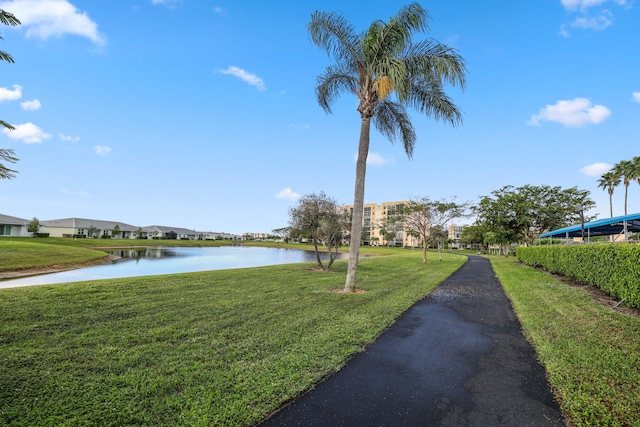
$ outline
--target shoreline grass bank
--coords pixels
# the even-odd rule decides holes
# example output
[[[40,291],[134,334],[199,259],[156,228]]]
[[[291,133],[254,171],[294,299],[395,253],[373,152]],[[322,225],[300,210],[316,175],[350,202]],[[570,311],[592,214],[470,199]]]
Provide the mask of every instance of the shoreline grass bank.
[[[343,287],[347,261],[337,261],[333,273],[313,271],[313,264],[304,264],[110,280],[0,290],[0,424],[9,425],[209,425],[250,426],[342,365],[374,339],[402,313],[466,261],[464,257],[446,254],[442,262],[434,261],[425,267],[420,262],[420,251],[403,250],[389,256],[360,259],[359,284],[367,293],[343,296],[330,291]]]

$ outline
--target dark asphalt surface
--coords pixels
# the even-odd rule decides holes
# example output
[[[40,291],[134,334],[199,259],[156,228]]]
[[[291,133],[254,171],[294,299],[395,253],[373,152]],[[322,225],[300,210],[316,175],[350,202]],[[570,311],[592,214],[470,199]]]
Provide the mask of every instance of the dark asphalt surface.
[[[283,408],[259,426],[559,426],[564,426],[563,418],[532,347],[522,335],[521,326],[488,260],[472,256],[468,262],[432,292],[413,306],[363,352],[354,357],[342,370],[331,376],[312,390]]]

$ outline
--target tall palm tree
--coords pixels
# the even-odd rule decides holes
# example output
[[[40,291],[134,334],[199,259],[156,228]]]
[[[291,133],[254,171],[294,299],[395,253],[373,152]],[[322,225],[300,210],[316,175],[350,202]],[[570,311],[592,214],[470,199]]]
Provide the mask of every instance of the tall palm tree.
[[[621,181],[621,177],[617,175],[611,170],[602,175],[598,182],[598,187],[604,189],[602,190],[607,190],[610,198],[610,216],[613,217],[612,198],[614,191],[615,187],[619,185]]]
[[[635,179],[633,171],[633,162],[626,160],[622,160],[612,167],[612,172],[621,179],[625,187],[624,206],[624,215],[627,215],[628,188],[630,184],[631,180]]]
[[[364,33],[356,34],[353,27],[341,14],[316,11],[312,16],[308,29],[312,42],[335,59],[335,64],[329,66],[317,79],[316,95],[320,106],[328,113],[332,113],[331,105],[342,92],[355,93],[359,102],[357,108],[361,118],[350,242],[349,263],[345,287],[346,292],[355,291],[362,226],[366,165],[370,139],[370,127],[372,122],[378,131],[393,142],[400,136],[407,156],[412,157],[416,136],[406,109],[412,107],[429,117],[448,122],[454,127],[462,122],[461,112],[443,90],[444,83],[465,88],[465,63],[457,51],[434,40],[412,42],[411,38],[414,32],[428,30],[429,13],[415,2],[404,7],[387,22],[374,21]]]

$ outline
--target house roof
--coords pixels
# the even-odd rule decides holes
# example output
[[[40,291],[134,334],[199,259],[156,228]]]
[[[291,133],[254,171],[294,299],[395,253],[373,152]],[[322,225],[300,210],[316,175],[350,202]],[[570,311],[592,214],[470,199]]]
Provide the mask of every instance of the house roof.
[[[158,232],[165,233],[174,232],[178,234],[185,235],[195,235],[200,233],[194,230],[176,227],[152,225],[152,226],[141,227],[144,232]]]
[[[592,221],[584,224],[584,230],[585,236],[592,236],[590,237],[600,236],[617,235],[623,233],[624,225],[625,221],[627,225],[628,232],[640,232],[640,213]],[[552,237],[557,237],[562,238],[567,237],[581,237],[582,233],[582,223],[568,227],[566,227],[541,234],[539,238]]]
[[[81,228],[86,229],[94,227],[100,230],[112,230],[117,224],[121,231],[136,231],[138,227],[120,222],[80,218],[66,218],[62,219],[40,221],[41,226],[48,227],[70,228],[77,229]]]
[[[26,219],[0,214],[0,224],[13,225],[26,225],[26,224],[31,221]]]

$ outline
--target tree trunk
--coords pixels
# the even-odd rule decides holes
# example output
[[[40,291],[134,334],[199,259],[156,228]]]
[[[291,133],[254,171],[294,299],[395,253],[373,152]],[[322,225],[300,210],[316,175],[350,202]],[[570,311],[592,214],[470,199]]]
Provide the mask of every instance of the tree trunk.
[[[360,244],[362,234],[363,220],[363,212],[366,168],[366,162],[368,154],[370,138],[370,118],[364,116],[362,119],[357,161],[356,168],[356,179],[355,183],[353,211],[350,238],[348,269],[344,291],[347,292],[355,292],[356,288],[356,277],[358,265]]]
[[[423,237],[423,259],[422,263],[425,264],[427,263],[427,239],[426,235],[424,236]]]

